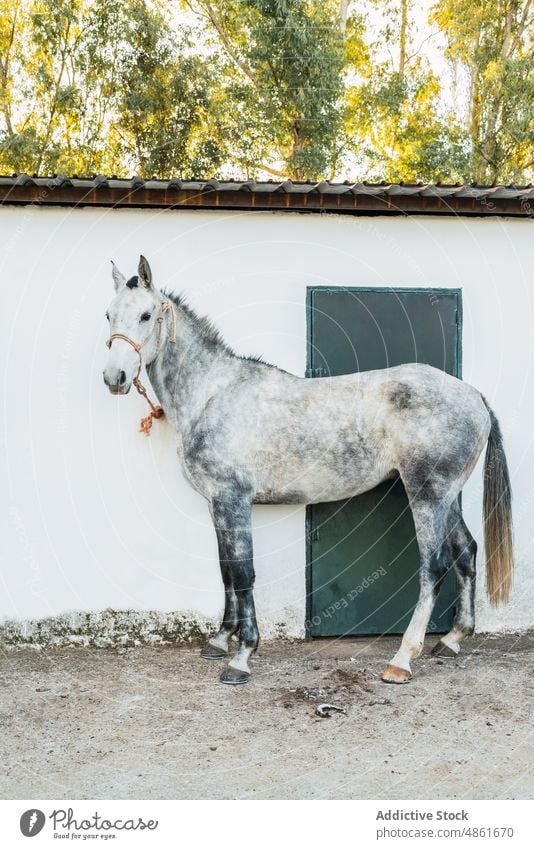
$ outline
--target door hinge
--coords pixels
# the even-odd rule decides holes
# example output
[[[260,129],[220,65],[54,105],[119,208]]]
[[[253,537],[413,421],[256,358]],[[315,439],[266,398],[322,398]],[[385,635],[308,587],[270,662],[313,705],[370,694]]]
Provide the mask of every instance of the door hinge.
[[[310,540],[313,542],[319,541],[320,535],[319,530],[317,529],[313,529],[310,533]]]

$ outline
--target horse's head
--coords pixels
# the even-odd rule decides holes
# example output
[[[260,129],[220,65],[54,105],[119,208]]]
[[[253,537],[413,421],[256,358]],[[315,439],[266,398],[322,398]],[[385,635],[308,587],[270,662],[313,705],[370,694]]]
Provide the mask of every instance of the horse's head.
[[[112,272],[115,289],[115,295],[106,314],[110,324],[110,339],[108,343],[110,350],[108,361],[103,373],[104,381],[112,394],[127,394],[139,370],[142,350],[142,359],[146,366],[156,357],[158,341],[158,319],[161,315],[162,295],[153,285],[150,267],[146,259],[141,255],[138,268],[138,274],[127,280],[114,264]]]

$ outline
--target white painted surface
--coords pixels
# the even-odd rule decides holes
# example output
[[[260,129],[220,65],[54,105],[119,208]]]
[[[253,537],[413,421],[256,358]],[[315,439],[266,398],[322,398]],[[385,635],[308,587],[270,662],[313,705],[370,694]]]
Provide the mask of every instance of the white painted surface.
[[[508,630],[534,626],[534,397],[532,288],[533,222],[498,219],[393,218],[290,214],[3,207],[0,211],[2,448],[0,506],[3,561],[1,577],[0,616],[11,619],[41,618],[72,610],[133,609],[182,610],[217,616],[223,603],[214,538],[205,502],[184,481],[176,458],[174,436],[166,423],[155,423],[150,440],[136,431],[144,403],[135,395],[112,399],[102,382],[107,324],[103,317],[112,293],[110,258],[128,275],[135,272],[140,250],[150,259],[156,283],[186,292],[194,308],[212,317],[229,343],[242,353],[263,353],[265,358],[296,374],[304,374],[306,354],[306,286],[327,284],[348,285],[462,287],[464,301],[464,379],[482,389],[501,421],[514,483],[518,565],[512,604],[506,609],[490,612],[483,597],[481,575],[478,599],[478,630]],[[263,634],[273,633],[279,623],[288,634],[303,634],[305,561],[304,507],[259,507],[255,509],[256,598]],[[464,492],[464,506],[467,522],[480,539],[482,480],[478,469]]]

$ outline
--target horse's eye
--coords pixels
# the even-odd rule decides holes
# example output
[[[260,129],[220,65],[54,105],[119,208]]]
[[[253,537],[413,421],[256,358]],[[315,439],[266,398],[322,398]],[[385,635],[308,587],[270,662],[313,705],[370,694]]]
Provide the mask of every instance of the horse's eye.
[[[109,313],[110,312],[106,312],[105,316],[108,321],[110,320]]]
[[[151,314],[150,312],[146,312],[141,315],[141,321],[147,321],[151,318]]]

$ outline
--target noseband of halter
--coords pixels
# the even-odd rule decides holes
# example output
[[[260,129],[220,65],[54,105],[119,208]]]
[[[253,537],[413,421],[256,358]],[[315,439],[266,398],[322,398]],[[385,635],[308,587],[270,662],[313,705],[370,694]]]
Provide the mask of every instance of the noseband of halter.
[[[143,365],[142,354],[142,349],[148,340],[141,344],[137,343],[129,337],[121,333],[111,334],[106,344],[109,349],[115,339],[120,339],[126,342],[132,346],[138,355],[139,361],[138,370],[133,382],[139,394],[143,396],[151,409],[149,415],[141,419],[140,426],[140,431],[149,437],[153,419],[160,419],[164,417],[164,409],[159,405],[153,404],[149,397],[145,388],[140,380],[140,373]],[[175,345],[176,339],[176,315],[174,307],[170,300],[166,299],[161,302],[160,312],[156,320],[157,331],[156,342],[157,349],[161,348],[161,335],[164,316],[168,310],[171,314],[171,333],[169,341]]]

